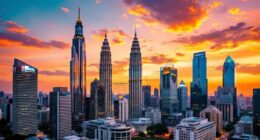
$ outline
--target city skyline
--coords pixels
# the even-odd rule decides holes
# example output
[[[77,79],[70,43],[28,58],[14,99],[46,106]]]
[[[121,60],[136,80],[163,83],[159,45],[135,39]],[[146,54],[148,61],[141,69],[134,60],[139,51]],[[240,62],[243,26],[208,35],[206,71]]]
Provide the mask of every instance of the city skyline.
[[[242,93],[247,96],[251,96],[253,88],[258,86],[260,82],[260,78],[258,70],[260,65],[257,61],[260,57],[257,48],[260,44],[258,36],[260,35],[258,17],[252,18],[260,13],[256,5],[260,5],[259,1],[253,0],[239,0],[235,5],[231,2],[221,0],[210,3],[212,7],[207,10],[208,15],[205,14],[206,3],[197,3],[189,2],[188,6],[198,5],[205,10],[195,9],[197,18],[199,19],[195,19],[191,16],[186,20],[181,18],[176,24],[182,21],[186,26],[179,28],[170,21],[154,16],[152,12],[156,12],[159,14],[165,14],[163,10],[159,9],[152,9],[151,5],[144,2],[137,3],[132,1],[123,1],[120,3],[110,3],[102,1],[80,2],[73,2],[59,1],[50,6],[48,1],[37,7],[34,2],[28,5],[22,12],[17,12],[23,7],[18,4],[14,7],[9,7],[7,2],[3,2],[0,8],[3,9],[0,13],[0,54],[1,67],[6,70],[1,72],[0,89],[11,94],[12,88],[12,63],[14,58],[18,58],[33,65],[39,69],[39,91],[50,92],[53,86],[62,86],[69,87],[69,67],[71,40],[76,17],[79,3],[82,10],[82,18],[85,29],[87,60],[87,92],[89,96],[90,83],[94,78],[98,78],[100,44],[103,40],[105,30],[107,30],[108,36],[108,41],[111,42],[112,65],[113,73],[113,83],[118,82],[128,82],[128,75],[129,55],[134,27],[136,24],[143,58],[143,85],[147,85],[151,84],[153,88],[159,86],[159,68],[169,62],[173,62],[178,71],[178,83],[182,80],[187,83],[188,89],[188,94],[190,94],[190,83],[192,79],[192,61],[193,53],[201,51],[206,51],[207,55],[208,89],[208,95],[212,95],[218,86],[222,85],[222,66],[226,56],[230,55],[237,64],[236,71],[236,80],[237,94]],[[149,16],[153,19],[155,26],[146,25],[149,20],[142,17],[147,14],[152,14]],[[239,37],[235,40],[230,40],[238,31],[240,36],[246,35],[249,37],[245,39]],[[114,9],[109,13],[100,9],[114,7],[119,5],[120,8]],[[227,37],[222,41],[218,40],[216,36],[223,36]],[[113,22],[103,22],[111,19],[107,17],[111,17]],[[152,82],[146,81],[144,79],[152,79]],[[197,24],[192,24],[188,21],[194,21]],[[222,22],[228,18],[230,22]],[[90,14],[96,11],[100,14]],[[28,38],[32,41],[23,41]],[[187,33],[185,29],[191,29]],[[42,30],[43,26],[47,30]],[[35,12],[28,12],[31,10]],[[170,32],[166,31],[168,28]],[[222,47],[229,47],[225,49]]]

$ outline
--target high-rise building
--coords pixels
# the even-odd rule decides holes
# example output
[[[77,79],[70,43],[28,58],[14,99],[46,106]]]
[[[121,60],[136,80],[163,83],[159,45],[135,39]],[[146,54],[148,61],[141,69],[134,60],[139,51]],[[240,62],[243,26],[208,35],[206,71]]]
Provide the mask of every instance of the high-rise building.
[[[235,134],[238,135],[242,135],[244,134],[248,135],[252,135],[253,131],[253,118],[250,116],[242,116],[238,122],[235,126],[234,131],[235,129]]]
[[[228,55],[224,63],[223,68],[223,89],[224,87],[226,91],[227,90],[232,94],[233,98],[233,116],[236,117],[238,116],[238,112],[237,99],[237,93],[235,85],[235,63],[233,59],[229,56]]]
[[[142,85],[142,60],[140,48],[139,43],[136,32],[135,31],[135,35],[132,44],[130,56],[129,75],[129,117],[130,119],[134,119],[142,117],[142,110],[144,106],[143,102]]]
[[[119,119],[119,99],[115,100],[114,101],[114,117],[115,119]]]
[[[159,98],[159,92],[158,88],[154,88],[154,96],[158,98]]]
[[[160,105],[162,117],[162,123],[165,123],[165,121],[169,115],[178,111],[178,107],[177,90],[177,69],[175,69],[173,65],[171,66],[166,66],[161,68],[160,73],[160,96],[161,100]]]
[[[20,134],[25,135],[32,134],[36,133],[37,129],[37,100],[38,78],[38,70],[34,67],[21,61],[17,59],[14,60],[13,71],[13,133],[16,134]]]
[[[145,118],[150,118],[151,119],[153,124],[156,124],[161,123],[161,111],[157,109],[151,108],[147,108],[145,111]]]
[[[100,66],[99,70],[100,78],[100,82],[103,84],[105,92],[105,116],[107,117],[111,117],[113,116],[112,107],[112,70],[111,55],[109,43],[107,38],[107,34],[105,34],[105,39],[104,39],[100,55]]]
[[[80,8],[78,18],[76,22],[75,29],[75,34],[72,43],[71,53],[70,70],[70,87],[72,102],[72,121],[73,129],[81,125],[81,124],[84,119],[85,115],[86,85],[86,58],[85,43],[85,39],[83,33],[83,26],[80,15]]]
[[[183,114],[188,107],[189,109],[188,102],[188,92],[187,87],[183,81],[181,81],[177,90],[177,95],[179,103],[178,106],[178,110],[179,112],[183,112]]]
[[[233,94],[232,96],[233,91],[230,89],[234,89],[232,88],[226,88],[218,87],[217,91],[215,92],[216,102],[216,106],[222,113],[222,117],[224,125],[229,124],[227,123],[233,122],[234,117],[233,114],[234,116],[233,110],[234,112],[233,105]]]
[[[122,122],[126,122],[124,121],[128,120],[129,111],[128,108],[128,99],[124,98],[120,98],[119,101],[119,120]]]
[[[56,140],[61,140],[66,136],[70,136],[71,134],[72,121],[71,120],[71,99],[70,94],[68,91],[67,87],[54,87],[52,92],[50,92],[50,115],[51,129],[53,136]]]
[[[260,132],[259,134],[260,130],[260,88],[256,88],[254,89],[253,90],[253,129],[254,135],[258,136],[259,138],[260,136]]]
[[[189,117],[191,118],[186,118],[181,120],[180,124],[177,125],[175,132],[174,139],[177,140],[214,140],[216,136],[216,127],[214,122],[211,122],[206,119],[199,118],[195,117]]]
[[[103,84],[100,81],[96,79],[92,82],[91,82],[90,101],[91,102],[90,105],[90,110],[89,114],[90,116],[90,120],[98,119],[100,118],[104,118],[105,116],[105,92]]]
[[[215,107],[211,105],[209,106],[205,109],[200,112],[200,116],[201,118],[205,118],[209,120],[207,121],[215,122],[216,126],[216,130],[219,132],[222,132],[223,127],[222,112],[220,111]]]
[[[49,118],[50,114],[49,116],[50,110],[51,109],[44,107],[42,107],[37,110],[37,115],[38,123],[39,125],[45,123],[49,123],[50,118],[49,120]]]
[[[151,86],[147,85],[146,86],[142,86],[142,90],[144,99],[144,107],[146,108],[151,107]]]
[[[109,118],[95,119],[97,120],[84,121],[82,127],[83,125],[83,136],[87,138],[87,139],[96,140],[131,140],[131,132],[132,128],[131,126],[116,122],[114,119],[107,117]]]
[[[206,52],[198,52],[198,53],[194,53],[193,62],[193,78],[191,84],[191,109],[193,110],[194,114],[194,116],[198,117],[200,112],[201,111],[207,107],[207,97],[208,88],[207,71]]]

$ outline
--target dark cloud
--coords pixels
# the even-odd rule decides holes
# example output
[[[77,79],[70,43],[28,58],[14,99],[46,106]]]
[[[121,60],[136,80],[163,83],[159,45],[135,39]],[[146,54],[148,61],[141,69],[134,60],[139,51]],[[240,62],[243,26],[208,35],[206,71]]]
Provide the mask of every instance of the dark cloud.
[[[168,30],[175,32],[182,31],[191,31],[196,28],[200,27],[201,23],[208,17],[208,10],[211,8],[207,8],[209,4],[205,1],[195,0],[124,0],[125,5],[128,7],[128,13],[136,16],[139,17],[149,24],[153,24],[157,22],[161,23],[167,26]],[[204,4],[203,6],[201,5]]]
[[[242,22],[239,22],[241,23],[237,23],[235,26],[231,26],[222,30],[212,31],[208,33],[198,35],[189,37],[183,37],[176,40],[169,41],[169,42],[182,43],[186,44],[195,45],[199,43],[208,42],[212,42],[212,45],[208,47],[213,50],[230,49],[238,47],[239,45],[240,44],[247,41],[253,41],[260,42],[260,27],[251,26],[247,26],[246,23]]]
[[[69,76],[69,72],[64,71],[60,70],[53,71],[43,70],[44,71],[40,71],[39,74],[43,75],[52,76]]]
[[[20,25],[12,21],[7,21],[6,23],[5,21],[6,30],[10,32],[12,32],[25,33],[29,31],[29,29],[28,29],[22,25]]]

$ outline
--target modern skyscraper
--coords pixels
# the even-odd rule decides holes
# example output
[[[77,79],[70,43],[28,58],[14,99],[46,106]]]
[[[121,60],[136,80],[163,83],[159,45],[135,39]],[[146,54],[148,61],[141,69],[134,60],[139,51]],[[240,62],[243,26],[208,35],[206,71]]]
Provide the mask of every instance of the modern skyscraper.
[[[132,44],[130,56],[129,75],[129,117],[130,119],[134,119],[142,117],[142,110],[144,105],[143,103],[142,84],[142,60],[139,43],[136,32],[135,31],[135,35]]]
[[[72,119],[73,123],[72,124],[74,129],[78,126],[80,126],[82,121],[84,120],[85,115],[86,85],[86,60],[85,43],[85,39],[83,33],[83,26],[80,15],[80,8],[79,10],[78,19],[77,19],[75,27],[75,34],[72,43],[71,53],[70,70],[70,87],[72,102]]]
[[[100,55],[100,67],[99,71],[100,77],[100,82],[104,85],[105,95],[105,116],[107,117],[111,117],[113,116],[112,107],[112,70],[111,55],[109,43],[107,38],[107,34],[105,34],[105,39],[104,39]]]
[[[122,122],[126,122],[124,121],[128,120],[129,114],[128,105],[129,107],[128,103],[128,99],[124,98],[120,98],[119,101],[119,120]]]
[[[233,116],[236,117],[238,116],[238,112],[237,99],[237,93],[235,85],[235,63],[233,59],[229,56],[228,55],[224,63],[223,68],[223,88],[225,88],[225,90],[232,91],[231,93],[233,97]]]
[[[21,61],[17,59],[14,60],[13,71],[13,133],[16,134],[20,134],[25,135],[32,134],[36,133],[37,129],[37,100],[38,78],[38,70],[34,67]]]
[[[59,140],[64,140],[62,139],[66,136],[70,136],[71,134],[71,122],[72,124],[71,117],[71,99],[70,94],[68,91],[67,87],[54,87],[52,92],[50,92],[50,115],[51,129],[54,139]]]
[[[215,107],[211,105],[209,106],[205,109],[200,112],[200,118],[206,118],[209,120],[207,121],[215,122],[216,126],[216,130],[219,132],[222,132],[223,127],[222,112],[220,111]]]
[[[257,89],[253,89],[253,129],[254,135],[258,136],[259,138],[260,136],[260,132],[259,134],[260,130],[260,88],[255,88]]]
[[[150,107],[151,107],[151,86],[147,85],[148,86],[142,86],[142,90],[144,99],[144,106],[145,108]]]
[[[194,116],[198,117],[200,112],[201,111],[206,108],[207,104],[207,93],[208,87],[207,82],[208,84],[207,75],[207,70],[206,53],[204,52],[197,52],[199,53],[194,53],[193,62],[193,78],[191,84],[191,109],[193,110],[194,114]]]
[[[189,109],[188,104],[188,93],[187,93],[188,91],[186,86],[184,82],[182,81],[181,81],[179,86],[177,90],[177,95],[179,103],[178,106],[178,110],[179,112],[183,112],[183,114],[188,107]]]
[[[161,68],[160,73],[160,89],[161,105],[160,103],[161,109],[162,119],[162,123],[165,123],[165,121],[170,114],[175,113],[178,111],[178,107],[177,92],[177,69],[175,69],[173,65],[171,66],[166,66]]]
[[[90,106],[90,110],[89,114],[90,116],[90,120],[98,119],[100,118],[104,118],[105,116],[105,92],[103,84],[98,80],[96,79],[92,82],[91,83],[90,99],[91,101]]]

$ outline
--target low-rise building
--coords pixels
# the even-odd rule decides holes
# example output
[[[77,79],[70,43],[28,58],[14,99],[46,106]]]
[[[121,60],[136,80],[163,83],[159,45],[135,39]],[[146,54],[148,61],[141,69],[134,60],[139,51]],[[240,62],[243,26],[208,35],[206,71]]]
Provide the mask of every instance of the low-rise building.
[[[152,125],[152,120],[149,118],[137,118],[139,119],[131,120],[126,121],[127,124],[132,126],[133,127],[135,132],[144,132],[147,128],[148,126]]]
[[[161,123],[161,114],[160,110],[152,108],[148,108],[147,110],[146,108],[145,114],[145,118],[150,118],[151,119],[153,124],[156,124]]]

